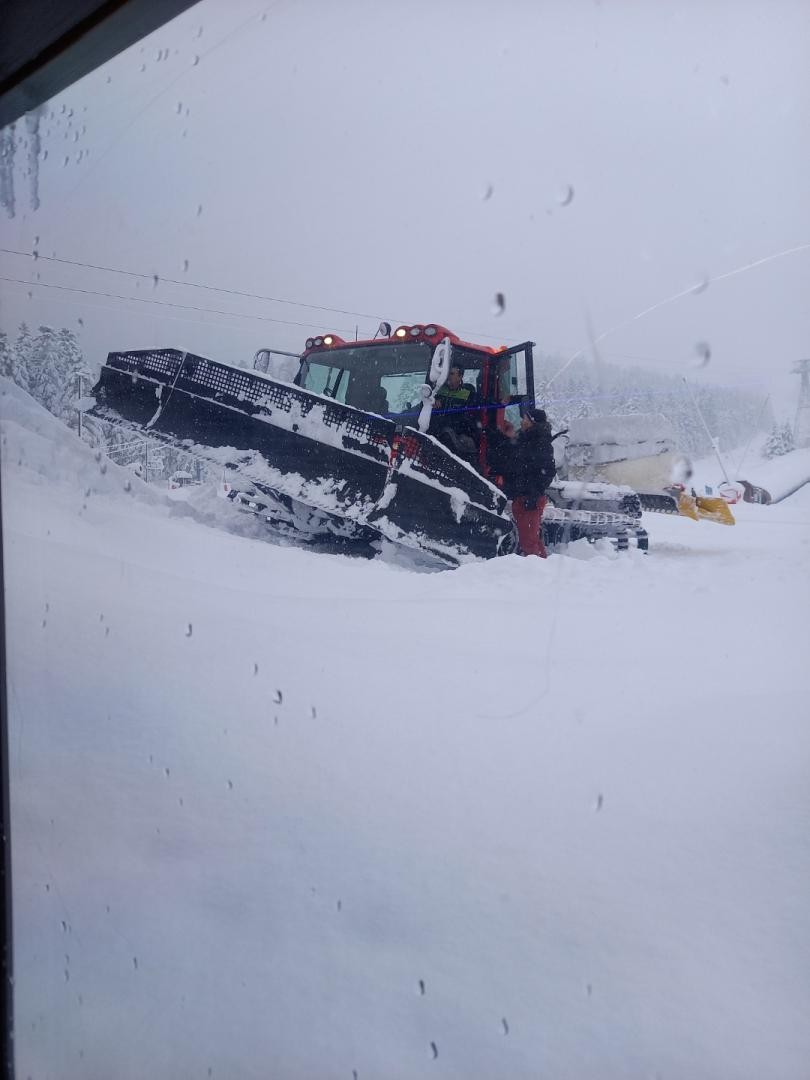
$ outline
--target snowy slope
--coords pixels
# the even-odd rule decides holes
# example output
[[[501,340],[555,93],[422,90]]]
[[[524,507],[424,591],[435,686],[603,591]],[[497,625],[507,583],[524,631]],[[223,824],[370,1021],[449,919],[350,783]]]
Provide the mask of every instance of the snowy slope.
[[[104,1077],[409,1078],[806,1077],[810,1051],[810,814],[807,645],[810,545],[810,488],[776,507],[741,506],[733,529],[647,514],[652,554],[600,555],[589,548],[545,561],[513,557],[435,575],[272,545],[250,517],[232,517],[222,502],[175,504],[93,453],[6,382],[0,390],[10,695],[18,1075],[37,1078]]]

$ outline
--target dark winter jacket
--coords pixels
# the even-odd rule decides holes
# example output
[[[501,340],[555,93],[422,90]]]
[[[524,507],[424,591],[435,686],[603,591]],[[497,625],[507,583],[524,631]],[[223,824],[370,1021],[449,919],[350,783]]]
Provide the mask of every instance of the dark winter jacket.
[[[527,431],[520,431],[515,440],[511,441],[499,431],[488,431],[489,448],[489,462],[492,470],[503,477],[505,493],[512,499],[522,497],[529,504],[537,501],[544,493],[556,474],[556,470],[550,424],[546,423],[537,423]]]

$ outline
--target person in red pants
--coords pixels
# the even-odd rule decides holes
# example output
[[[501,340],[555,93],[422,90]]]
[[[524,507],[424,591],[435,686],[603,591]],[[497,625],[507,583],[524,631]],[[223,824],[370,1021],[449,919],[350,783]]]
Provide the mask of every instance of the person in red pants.
[[[512,503],[512,512],[517,527],[520,551],[524,555],[534,555],[544,558],[548,557],[542,536],[542,514],[548,501],[545,495],[536,500],[528,499],[522,496],[514,499]]]
[[[513,440],[510,429],[494,442],[495,459],[491,463],[494,470],[503,476],[505,493],[512,499],[512,512],[517,528],[521,554],[548,557],[542,538],[542,515],[548,500],[544,493],[556,472],[551,429],[544,410],[525,406],[521,410],[520,430]]]

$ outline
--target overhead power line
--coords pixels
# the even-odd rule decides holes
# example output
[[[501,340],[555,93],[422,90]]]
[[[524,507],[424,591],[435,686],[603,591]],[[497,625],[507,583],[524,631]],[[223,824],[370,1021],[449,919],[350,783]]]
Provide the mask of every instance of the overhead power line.
[[[412,320],[398,319],[373,313],[355,311],[246,291],[211,285],[206,283],[163,277],[154,273],[137,272],[121,268],[52,256],[0,247],[0,253],[23,257],[36,261],[42,261],[105,272],[152,282],[156,282],[267,302],[284,304],[319,312],[324,312],[372,320],[378,322],[385,320],[409,325]],[[479,332],[461,329],[461,333],[470,336],[473,340],[482,339],[501,342],[503,338]],[[311,326],[326,329],[337,329],[323,324],[308,324],[274,320],[289,325]]]
[[[336,308],[223,287],[212,286],[202,282],[186,281],[166,277],[81,261],[49,256],[0,247],[0,252],[29,258],[35,261],[44,261],[107,272],[148,281],[158,281],[164,283],[246,298],[290,305],[320,311],[381,321],[382,316]]]
[[[60,285],[38,281],[30,281],[22,279],[0,276],[0,280],[26,287],[47,288],[92,296],[97,296],[129,302],[135,302],[204,313],[210,313],[237,318],[250,319],[311,329],[330,329],[322,324],[306,323],[280,319],[264,315],[229,311],[176,303],[152,298],[128,296],[100,291]],[[351,333],[347,329],[343,328],[344,333]]]

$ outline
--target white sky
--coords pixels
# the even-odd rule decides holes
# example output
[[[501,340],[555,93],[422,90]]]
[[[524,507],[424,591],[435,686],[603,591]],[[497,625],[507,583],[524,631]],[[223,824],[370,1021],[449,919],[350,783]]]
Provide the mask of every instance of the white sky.
[[[563,358],[588,345],[587,317],[598,334],[624,323],[600,343],[604,359],[770,390],[789,416],[799,388],[789,366],[810,352],[810,249],[801,250],[719,281],[720,275],[810,241],[810,7],[799,0],[659,1],[653,5],[626,0],[480,3],[268,2],[206,0],[55,99],[41,125],[40,208],[31,207],[26,148],[18,147],[15,175],[16,215],[0,217],[0,246],[237,290],[371,315],[339,314],[3,254],[0,275],[207,309],[207,313],[2,282],[1,327],[13,333],[21,319],[75,327],[92,366],[111,349],[172,344],[223,359],[245,360],[262,344],[299,351],[312,328],[371,334],[378,319],[436,321],[488,343],[530,339]],[[708,278],[709,286],[633,321],[634,315]],[[710,343],[712,362],[699,373],[693,366],[695,343]],[[503,316],[492,314],[496,291],[507,298]]]

